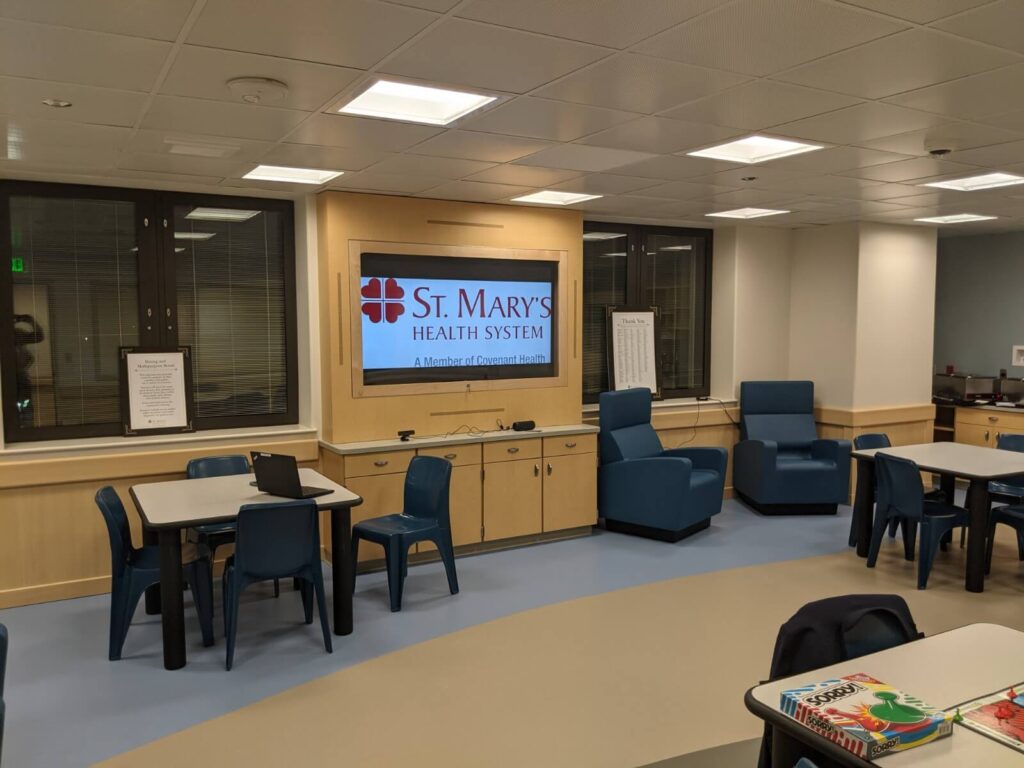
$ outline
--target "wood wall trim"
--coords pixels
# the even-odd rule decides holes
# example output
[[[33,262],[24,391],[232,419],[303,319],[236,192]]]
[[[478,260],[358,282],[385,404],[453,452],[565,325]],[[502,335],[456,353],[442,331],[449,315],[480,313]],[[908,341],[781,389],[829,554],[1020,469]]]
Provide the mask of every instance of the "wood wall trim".
[[[875,426],[923,421],[932,421],[935,417],[935,406],[931,404],[921,404],[917,405],[858,410],[830,408],[814,408],[815,420],[820,424],[826,424],[850,427],[858,427]]]

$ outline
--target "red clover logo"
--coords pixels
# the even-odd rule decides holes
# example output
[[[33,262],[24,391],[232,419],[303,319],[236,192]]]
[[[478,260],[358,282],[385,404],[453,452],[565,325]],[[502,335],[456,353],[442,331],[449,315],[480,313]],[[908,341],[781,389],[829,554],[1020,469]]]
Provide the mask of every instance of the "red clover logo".
[[[395,323],[404,312],[403,300],[404,291],[393,278],[386,278],[382,287],[380,278],[373,277],[360,291],[363,299],[361,307],[363,313],[375,324],[380,322]]]

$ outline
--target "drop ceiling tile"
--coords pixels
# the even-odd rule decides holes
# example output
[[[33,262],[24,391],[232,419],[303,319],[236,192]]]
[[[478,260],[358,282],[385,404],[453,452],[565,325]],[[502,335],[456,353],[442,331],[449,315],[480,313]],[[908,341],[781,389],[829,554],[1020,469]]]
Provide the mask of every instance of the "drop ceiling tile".
[[[675,28],[637,46],[636,50],[643,53],[702,66],[760,76],[768,75],[895,32],[905,28],[905,24],[817,0],[740,0]]]
[[[921,192],[923,188],[919,186],[895,183],[880,183],[872,181],[862,180],[863,185],[855,197],[864,200],[882,200],[891,201]]]
[[[341,148],[299,144],[283,143],[276,145],[260,158],[261,163],[287,166],[349,171],[360,171],[379,161],[389,157],[389,153],[362,149]]]
[[[1024,162],[1024,140],[1018,140],[999,144],[957,152],[952,154],[958,162],[994,169],[999,169],[1003,166]]]
[[[466,180],[533,187],[549,187],[560,182],[579,177],[580,171],[508,164],[502,164],[469,176]]]
[[[110,169],[105,175],[133,180],[133,186],[149,187],[156,183],[169,184],[174,184],[176,189],[180,189],[184,186],[203,185],[217,185],[223,180],[218,177],[212,177],[162,173],[150,171],[139,171],[123,169]]]
[[[927,179],[931,177],[950,174],[959,175],[970,175],[979,169],[974,166],[926,157],[916,157],[910,159],[846,171],[843,175],[872,180],[896,183]]]
[[[872,139],[934,126],[944,121],[939,116],[882,103],[868,102],[821,115],[775,126],[772,131],[780,135],[838,144],[861,144]]]
[[[738,86],[727,91],[694,101],[664,113],[665,117],[751,130],[760,130],[777,124],[820,114],[856,104],[858,100],[854,97],[767,80],[759,80]]]
[[[5,17],[65,27],[171,41],[175,40],[193,5],[195,0],[133,0],[127,3],[122,0],[90,0],[86,3],[79,0],[4,0],[0,5],[0,17]]]
[[[695,200],[699,198],[708,198],[714,195],[726,192],[737,191],[730,186],[708,183],[675,181],[655,185],[643,189],[642,196],[660,198],[666,198],[680,200]]]
[[[330,182],[327,186],[332,189],[343,189],[360,190],[376,192],[388,192],[396,194],[414,194],[437,186],[445,182],[443,178],[413,176],[402,174],[380,174],[369,171],[364,171],[356,173],[346,174]]]
[[[147,98],[144,93],[21,78],[0,77],[0,113],[15,114],[21,117],[118,126],[132,126],[139,117]],[[73,102],[70,108],[52,108],[42,104],[43,99],[54,98]]]
[[[7,75],[147,92],[155,82],[172,47],[170,43],[131,37],[0,19],[0,72]]]
[[[655,217],[681,214],[686,210],[684,203],[655,198],[647,198],[621,195],[600,198],[569,207],[611,216],[640,217]]]
[[[460,180],[462,181],[451,181],[429,190],[422,195],[433,198],[485,202],[509,201],[512,197],[520,196],[535,191],[532,187]]]
[[[343,147],[390,152],[402,151],[440,133],[443,129],[435,127],[343,115],[318,114],[311,117],[287,137],[288,142],[333,147]]]
[[[1021,103],[1015,96],[1024,90],[1024,64],[1018,64],[945,83],[915,90],[889,97],[886,101],[903,106],[957,118],[972,120],[1006,112],[1016,103]]]
[[[652,187],[660,183],[657,179],[636,178],[611,174],[589,174],[579,178],[559,183],[551,186],[552,189],[600,195],[620,195]]]
[[[909,159],[910,155],[852,146],[838,146],[771,161],[770,168],[781,169],[812,173],[830,174]]]
[[[79,147],[97,150],[120,150],[131,135],[131,129],[123,127],[77,124],[62,121],[42,120],[32,120],[10,115],[0,115],[0,136],[5,137],[0,142],[0,147],[6,146],[10,152],[11,147],[22,145],[31,145],[35,147],[47,147],[55,149],[62,147]]]
[[[715,206],[724,209],[731,207],[742,207],[753,206],[780,209],[786,209],[786,203],[794,197],[792,192],[786,193],[755,189],[743,189],[719,194],[712,196],[712,201]]]
[[[1015,51],[1024,52],[1024,38],[1021,34],[1021,30],[1024,26],[1024,4],[1017,0],[1001,0],[1001,1],[978,8],[936,24],[937,27],[957,35]]]
[[[458,16],[488,23],[616,48],[626,48],[652,35],[722,4],[727,0],[645,0],[640,13],[635,0],[515,0],[475,0],[456,12]]]
[[[986,3],[992,0],[896,0],[840,0],[842,2],[919,23],[923,24],[961,12]]]
[[[780,190],[786,190],[798,194],[832,196],[853,199],[861,199],[871,187],[881,183],[878,182],[839,176],[826,175],[816,177],[812,176],[786,181],[779,181],[775,186]]]
[[[113,166],[118,156],[118,150],[108,147],[34,144],[20,144],[9,142],[0,142],[0,160],[14,161],[14,167],[24,169],[33,167],[67,169],[107,169]]]
[[[1024,132],[1024,110],[1015,110],[1015,111],[993,117],[987,118],[986,122],[1004,128],[1020,132]]]
[[[268,141],[277,141],[298,125],[309,114],[300,111],[171,96],[157,96],[140,125],[145,128],[234,137]]]
[[[186,41],[192,44],[365,69],[371,67],[433,22],[437,16],[425,11],[367,0],[295,0],[261,3],[255,18],[251,0],[208,0]]]
[[[542,141],[526,138],[463,130],[448,130],[414,146],[410,151],[418,154],[505,163],[552,146],[551,142]]]
[[[227,86],[227,81],[240,77],[259,77],[283,81],[288,87],[288,93],[284,100],[271,106],[311,111],[319,109],[363,73],[358,70],[260,55],[187,45],[181,48],[160,90],[163,94],[229,101],[241,103]]]
[[[117,167],[128,170],[149,171],[187,175],[196,175],[222,177],[242,175],[253,168],[255,163],[239,159],[223,159],[161,154],[123,153],[117,162]]]
[[[608,55],[609,50],[579,43],[450,18],[434,28],[383,66],[381,71],[435,82],[516,93],[529,91]]]
[[[466,122],[466,126],[474,130],[568,142],[638,117],[632,113],[536,98],[522,97],[513,100]]]
[[[635,54],[619,54],[573,74],[539,91],[536,95],[559,100],[650,114],[738,85],[746,80],[746,76]]]
[[[654,154],[627,150],[571,144],[566,144],[541,151],[515,161],[515,164],[592,172],[606,171],[613,168],[654,158]]]
[[[221,187],[226,189],[221,193],[225,193],[230,190],[235,194],[259,194],[265,192],[275,196],[288,195],[305,195],[320,188],[316,186],[297,183],[275,182],[271,181],[247,179],[234,177],[224,179],[221,183]]]
[[[1019,133],[1005,129],[981,124],[957,122],[948,122],[933,127],[874,139],[862,142],[864,146],[882,150],[922,156],[928,155],[931,150],[937,147],[956,150],[949,159],[961,162],[960,151],[1012,141],[1022,137]]]
[[[786,189],[791,188],[792,182],[809,177],[806,172],[797,171],[765,165],[756,165],[724,170],[700,177],[699,181],[729,186],[736,188],[745,187],[768,190]]]
[[[272,146],[269,142],[154,130],[137,130],[125,146],[125,152],[148,154],[165,154],[177,157],[209,157],[215,159],[252,160],[258,158]]]
[[[697,158],[685,156],[669,155],[629,164],[616,169],[616,175],[633,176],[666,180],[684,180],[717,172],[732,169],[749,167],[734,163],[730,163],[702,158]]]
[[[775,78],[788,82],[835,91],[865,98],[875,99],[952,80],[1020,61],[1018,56],[965,40],[961,40],[931,30],[915,29],[861,45],[778,75]]]
[[[706,145],[737,136],[738,132],[734,129],[657,117],[646,117],[616,126],[583,139],[579,143],[589,145],[627,149],[662,154],[669,154]]]
[[[439,13],[445,13],[455,6],[459,4],[460,0],[386,0],[398,5],[418,8]]]
[[[407,174],[417,176],[427,176],[448,179],[460,179],[464,177],[494,167],[493,163],[471,160],[434,157],[410,154],[392,156],[374,165],[370,170],[373,174]]]

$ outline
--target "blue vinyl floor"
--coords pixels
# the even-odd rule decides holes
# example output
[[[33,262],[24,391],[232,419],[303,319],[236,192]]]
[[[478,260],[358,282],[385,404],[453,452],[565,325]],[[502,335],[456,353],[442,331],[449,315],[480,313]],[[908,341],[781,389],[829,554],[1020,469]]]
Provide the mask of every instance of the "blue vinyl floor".
[[[0,620],[9,627],[11,642],[6,688],[7,716],[3,764],[20,768],[58,768],[87,765],[315,678],[401,648],[470,626],[528,609],[641,584],[713,571],[832,553],[846,549],[850,510],[844,506],[836,517],[759,517],[737,502],[728,501],[710,529],[674,545],[600,531],[590,537],[458,559],[461,594],[451,598],[439,563],[411,567],[400,614],[389,613],[385,575],[378,573],[358,577],[354,611],[355,632],[349,637],[334,637],[334,654],[325,654],[318,625],[305,626],[298,594],[283,584],[281,597],[274,600],[270,585],[258,585],[243,596],[234,670],[224,671],[224,645],[220,630],[218,588],[217,645],[202,649],[191,601],[187,600],[188,666],[173,673],[163,670],[159,618],[146,616],[140,606],[125,646],[123,660],[111,663],[106,658],[109,597],[105,595],[0,611]]]

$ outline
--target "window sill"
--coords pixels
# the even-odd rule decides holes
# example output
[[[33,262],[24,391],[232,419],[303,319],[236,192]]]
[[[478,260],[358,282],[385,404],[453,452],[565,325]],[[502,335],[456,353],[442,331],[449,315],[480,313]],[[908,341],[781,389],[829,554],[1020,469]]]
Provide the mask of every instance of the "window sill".
[[[656,411],[663,410],[678,410],[683,411],[696,410],[698,406],[702,407],[707,406],[723,407],[731,408],[739,404],[735,398],[714,398],[706,400],[698,400],[694,398],[673,398],[652,402],[652,410]],[[599,403],[583,404],[582,409],[583,414],[597,414],[599,410]]]
[[[304,425],[285,425],[281,426],[212,430],[175,435],[165,435],[146,437],[131,437],[117,436],[94,438],[15,443],[0,449],[0,460],[41,459],[56,457],[62,455],[88,455],[94,453],[131,453],[136,447],[157,448],[183,447],[190,444],[219,442],[226,443],[240,439],[266,439],[307,436],[315,440],[318,435],[317,428]]]

